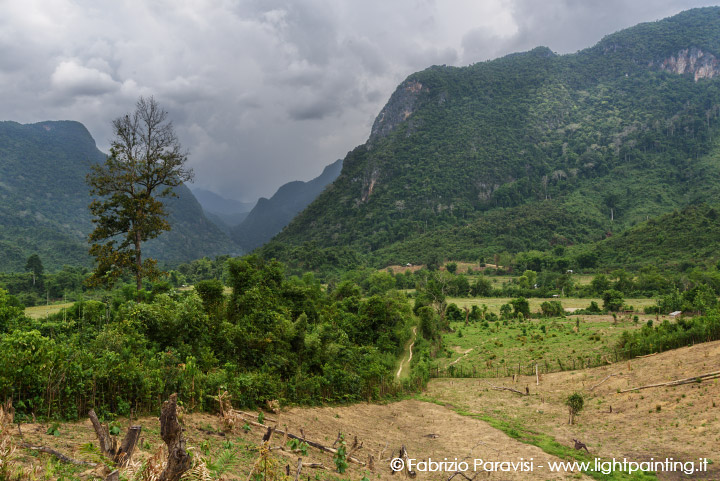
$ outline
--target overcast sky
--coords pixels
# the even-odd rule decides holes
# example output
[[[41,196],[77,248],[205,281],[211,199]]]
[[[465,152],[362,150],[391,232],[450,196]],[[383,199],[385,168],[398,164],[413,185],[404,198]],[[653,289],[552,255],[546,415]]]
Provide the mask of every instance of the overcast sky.
[[[171,115],[182,144],[190,150],[190,163],[196,174],[196,185],[239,200],[254,200],[259,196],[269,197],[281,184],[293,180],[308,180],[320,174],[322,168],[367,139],[373,120],[400,81],[412,73],[434,64],[462,66],[543,45],[558,53],[570,53],[591,46],[607,34],[646,21],[657,20],[689,8],[714,4],[710,2],[684,0],[251,0],[0,0],[0,119],[28,123],[46,120],[76,120],[85,124],[102,150],[107,151],[112,119],[132,110],[139,95],[153,95]]]

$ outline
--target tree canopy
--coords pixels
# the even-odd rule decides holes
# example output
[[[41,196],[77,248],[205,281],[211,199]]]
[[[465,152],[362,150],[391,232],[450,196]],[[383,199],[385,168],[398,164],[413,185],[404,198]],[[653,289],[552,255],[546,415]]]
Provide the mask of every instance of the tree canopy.
[[[172,188],[192,179],[192,171],[186,167],[187,152],[183,150],[166,111],[161,108],[153,97],[148,98],[140,97],[133,113],[117,118],[113,122],[114,137],[111,143],[110,154],[103,164],[93,166],[87,180],[92,194],[98,197],[89,205],[95,228],[88,238],[91,243],[90,253],[96,258],[97,265],[90,282],[98,284],[112,285],[124,271],[130,271],[135,276],[138,292],[142,287],[142,277],[154,278],[157,274],[156,263],[153,259],[142,259],[142,243],[172,229],[166,219],[167,213],[161,198],[174,195]]]

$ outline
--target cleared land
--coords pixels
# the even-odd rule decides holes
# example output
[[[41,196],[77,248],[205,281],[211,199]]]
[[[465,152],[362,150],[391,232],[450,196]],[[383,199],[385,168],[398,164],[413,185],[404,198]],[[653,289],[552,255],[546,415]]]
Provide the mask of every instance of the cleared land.
[[[308,439],[330,446],[341,431],[350,445],[355,436],[364,446],[354,455],[364,462],[371,453],[376,459],[376,472],[370,474],[365,467],[351,464],[344,476],[325,470],[306,468],[302,473],[322,480],[359,479],[367,474],[369,479],[392,479],[388,461],[404,444],[411,457],[419,459],[463,458],[505,461],[533,458],[538,465],[575,455],[571,439],[579,439],[587,444],[592,456],[640,461],[670,457],[683,461],[695,461],[702,456],[710,459],[709,472],[684,477],[671,473],[658,475],[659,479],[720,479],[720,384],[718,380],[618,394],[618,390],[705,373],[720,367],[720,342],[712,342],[594,369],[542,375],[538,386],[534,377],[507,378],[490,380],[468,379],[433,380],[420,398],[385,404],[357,404],[352,406],[286,409],[277,416],[278,426],[297,434],[302,429]],[[265,429],[253,426],[248,433],[237,426],[233,432],[222,433],[219,417],[206,414],[183,415],[188,443],[197,455],[214,461],[231,453],[235,459],[223,479],[246,479],[257,454],[251,448],[260,442]],[[48,424],[23,424],[22,429],[26,442],[50,446],[78,459],[97,460],[85,443],[96,443],[89,421],[58,425],[58,436],[47,435]],[[92,479],[93,470],[59,464],[46,455],[20,450],[23,465],[36,466],[46,474],[45,479]],[[484,473],[480,479],[590,479],[580,473],[552,473],[544,468],[531,473]],[[140,418],[145,440],[138,454],[138,461],[149,458],[161,444],[157,417]],[[297,458],[333,467],[332,455],[310,447],[306,455],[297,453],[274,454],[279,469],[297,464]],[[573,391],[585,395],[585,408],[573,426],[568,425],[564,399]],[[451,473],[420,473],[417,479],[446,480]],[[531,390],[529,396],[492,389],[492,385]],[[275,436],[271,445],[281,445],[282,437]],[[591,391],[593,387],[612,374],[610,378]]]
[[[534,376],[521,376],[514,385],[511,378],[490,380],[466,379],[439,379],[431,381],[426,395],[437,402],[451,404],[457,408],[505,423],[507,428],[547,435],[563,443],[570,443],[572,439],[579,439],[586,443],[591,453],[602,457],[643,461],[672,457],[676,460],[693,461],[706,457],[711,460],[708,473],[697,473],[692,478],[671,474],[659,474],[659,479],[720,479],[720,379],[671,387],[662,387],[620,394],[619,390],[698,375],[720,369],[720,342],[712,342],[593,369],[542,375],[538,387]],[[563,401],[575,391],[585,395],[585,408],[573,426],[567,425],[568,411]],[[508,391],[493,390],[488,383],[519,389],[530,388],[530,396],[521,396]],[[612,374],[610,378],[591,392],[590,388]]]

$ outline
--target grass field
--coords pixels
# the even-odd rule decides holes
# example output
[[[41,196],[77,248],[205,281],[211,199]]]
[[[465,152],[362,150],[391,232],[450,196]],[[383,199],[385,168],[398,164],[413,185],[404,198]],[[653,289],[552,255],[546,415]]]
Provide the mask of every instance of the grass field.
[[[61,311],[62,309],[71,307],[75,303],[70,302],[68,303],[55,304],[38,306],[29,307],[25,309],[25,315],[31,318],[37,319],[46,317],[51,314],[54,314]]]
[[[490,322],[486,328],[482,323],[471,323],[468,327],[462,322],[451,322],[451,328],[456,332],[443,334],[446,356],[439,359],[439,368],[446,368],[452,365],[457,370],[461,369],[465,373],[490,376],[517,371],[520,364],[520,372],[532,372],[533,366],[537,363],[541,372],[549,372],[601,364],[606,359],[614,360],[614,346],[624,330],[638,329],[643,324],[627,318],[619,318],[616,325],[611,316],[589,316],[579,319],[579,327],[575,327],[577,318],[534,319],[521,322]]]
[[[594,301],[601,307],[603,303],[602,299],[596,298],[528,298],[531,312],[539,312],[542,303],[548,301],[560,301],[563,307],[567,309],[569,308],[576,309],[589,307],[590,303]],[[509,303],[512,298],[504,297],[491,297],[487,298],[446,298],[447,304],[454,303],[461,308],[475,305],[479,306],[486,305],[490,311],[499,314],[500,307],[504,304]],[[641,312],[644,307],[657,304],[654,299],[646,298],[638,299],[625,299],[625,305],[632,306],[635,311]]]

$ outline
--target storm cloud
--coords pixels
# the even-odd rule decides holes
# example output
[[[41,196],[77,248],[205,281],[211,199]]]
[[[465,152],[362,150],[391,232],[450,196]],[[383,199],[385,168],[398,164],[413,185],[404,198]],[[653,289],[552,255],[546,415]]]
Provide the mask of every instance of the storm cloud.
[[[636,1],[535,0],[365,0],[258,0],[236,1],[195,0],[117,1],[69,0],[3,0],[0,21],[0,85],[3,119],[27,122],[61,119],[79,120],[88,127],[101,149],[107,150],[112,119],[131,110],[139,95],[153,95],[171,115],[183,145],[191,151],[190,162],[196,173],[196,184],[236,199],[249,200],[271,195],[280,185],[291,180],[307,180],[318,175],[324,167],[367,139],[372,122],[399,82],[412,73],[434,64],[465,65],[542,45],[563,54],[591,46],[607,34],[640,22],[656,20],[709,2],[685,0]]]

